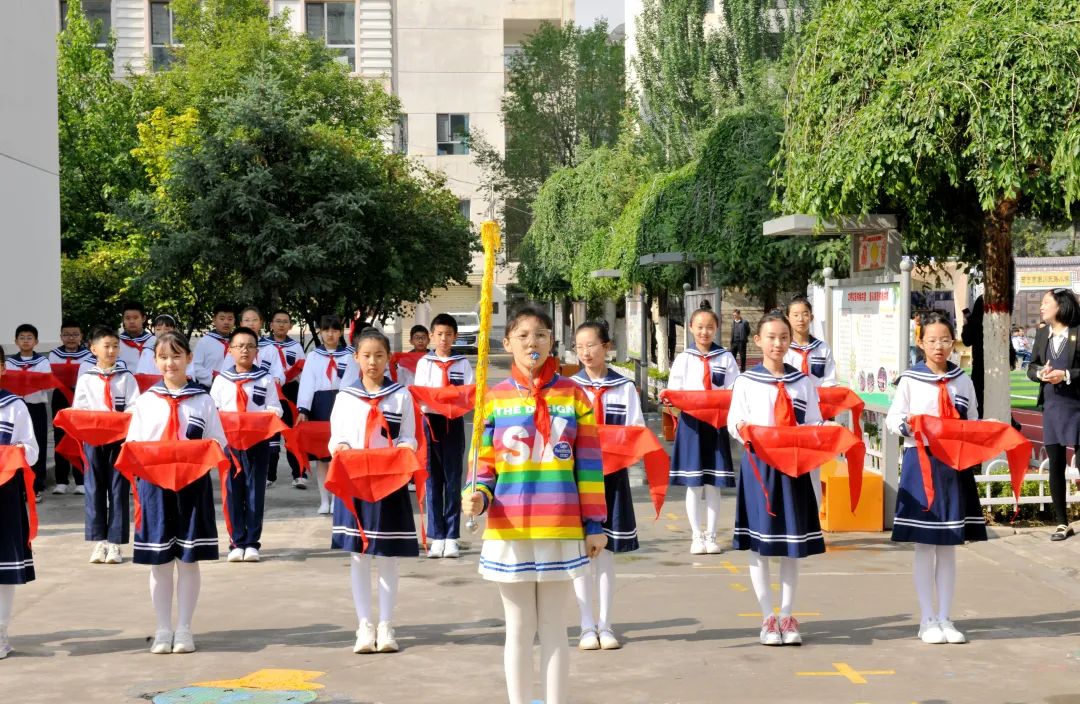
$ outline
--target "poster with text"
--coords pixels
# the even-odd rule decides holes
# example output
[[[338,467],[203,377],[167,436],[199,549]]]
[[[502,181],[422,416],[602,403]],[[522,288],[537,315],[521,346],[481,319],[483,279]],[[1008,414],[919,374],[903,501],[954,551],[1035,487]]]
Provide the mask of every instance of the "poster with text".
[[[833,292],[833,338],[830,342],[835,356],[838,382],[855,390],[868,406],[887,407],[896,391],[892,383],[901,370],[900,348],[901,326],[906,322],[899,320],[899,284],[882,284],[836,288]]]

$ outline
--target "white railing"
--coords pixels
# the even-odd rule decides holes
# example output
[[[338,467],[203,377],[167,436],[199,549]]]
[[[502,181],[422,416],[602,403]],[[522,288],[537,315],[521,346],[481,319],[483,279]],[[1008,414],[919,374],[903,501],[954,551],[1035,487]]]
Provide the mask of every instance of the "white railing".
[[[1001,505],[1010,505],[1014,503],[1013,496],[992,497],[992,484],[998,482],[1010,482],[1007,460],[999,458],[985,464],[982,473],[976,475],[976,482],[985,485],[984,496],[980,497],[980,504],[984,506]],[[1024,475],[1024,482],[1033,481],[1038,482],[1038,494],[1034,496],[1020,496],[1019,504],[1038,504],[1042,511],[1050,500],[1047,484],[1049,477],[1047,472],[1048,462],[1044,451],[1040,449],[1037,454],[1033,455],[1031,466],[1037,468],[1037,472],[1030,472]],[[1080,472],[1076,465],[1076,455],[1066,469],[1066,503],[1080,503],[1080,494],[1073,482],[1080,481]],[[992,474],[991,471],[997,469],[1005,470],[1001,473]]]

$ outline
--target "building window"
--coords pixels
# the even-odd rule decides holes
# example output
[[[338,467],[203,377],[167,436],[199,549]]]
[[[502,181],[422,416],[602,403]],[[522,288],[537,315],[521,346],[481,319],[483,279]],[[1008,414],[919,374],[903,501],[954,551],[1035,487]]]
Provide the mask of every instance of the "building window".
[[[398,154],[408,154],[408,114],[400,114],[394,126],[394,151]]]
[[[173,37],[174,21],[172,10],[168,1],[155,1],[150,3],[150,18],[151,52],[153,68],[159,70],[167,68],[173,60],[174,56],[171,49],[175,44]]]
[[[469,131],[469,114],[437,114],[437,155],[468,155],[469,151],[466,139]]]
[[[705,13],[715,13],[715,0],[706,0],[705,7]]]
[[[458,201],[459,212],[464,219],[471,222],[471,200],[463,199]]]
[[[523,52],[521,45],[506,45],[504,48],[504,69],[509,69],[511,65],[512,60]]]
[[[82,7],[84,15],[92,27],[96,26],[98,34],[95,46],[102,48],[107,48],[111,25],[111,0],[83,0]],[[66,21],[69,2],[65,0],[59,0],[61,31],[66,30]]]
[[[305,5],[306,32],[309,36],[324,43],[338,55],[338,61],[347,66],[350,72],[356,72],[355,58],[356,54],[355,29],[355,2],[310,2]]]

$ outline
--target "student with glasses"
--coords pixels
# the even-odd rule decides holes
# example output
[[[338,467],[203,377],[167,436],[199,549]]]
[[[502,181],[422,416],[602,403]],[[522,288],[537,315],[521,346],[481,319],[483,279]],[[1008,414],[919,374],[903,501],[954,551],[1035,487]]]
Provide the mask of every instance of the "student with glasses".
[[[1053,541],[1063,541],[1075,534],[1068,521],[1066,509],[1066,449],[1071,446],[1075,451],[1080,442],[1080,350],[1077,345],[1077,337],[1080,330],[1080,302],[1070,289],[1058,288],[1045,293],[1040,306],[1040,316],[1046,324],[1037,331],[1027,374],[1030,379],[1040,383],[1037,403],[1043,410],[1043,440],[1049,464],[1049,480],[1052,504],[1058,525],[1049,538]]]

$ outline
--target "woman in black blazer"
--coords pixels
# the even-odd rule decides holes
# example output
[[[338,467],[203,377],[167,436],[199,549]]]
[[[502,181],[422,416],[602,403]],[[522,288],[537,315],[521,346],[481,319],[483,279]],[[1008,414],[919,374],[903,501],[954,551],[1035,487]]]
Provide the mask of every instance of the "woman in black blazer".
[[[1029,379],[1041,383],[1037,402],[1043,409],[1043,440],[1049,463],[1049,480],[1052,503],[1058,525],[1051,537],[1052,541],[1062,541],[1075,534],[1068,523],[1066,511],[1066,448],[1072,445],[1075,453],[1080,445],[1080,352],[1077,342],[1080,331],[1080,302],[1070,289],[1058,288],[1045,293],[1041,303],[1040,316],[1048,324],[1037,332],[1027,373]]]

